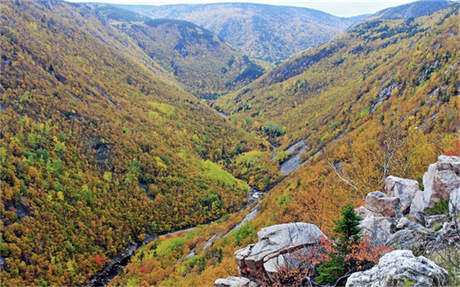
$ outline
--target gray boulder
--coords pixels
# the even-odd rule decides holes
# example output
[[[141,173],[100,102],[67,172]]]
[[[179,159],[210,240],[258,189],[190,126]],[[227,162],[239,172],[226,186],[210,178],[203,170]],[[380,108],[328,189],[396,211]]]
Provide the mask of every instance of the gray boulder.
[[[417,254],[422,254],[428,239],[432,233],[427,229],[421,225],[410,220],[403,216],[398,222],[396,226],[396,232],[389,235],[387,242],[383,245],[390,247],[394,249],[407,249]]]
[[[423,211],[427,208],[431,208],[442,199],[447,200],[455,200],[455,202],[459,202],[460,176],[460,157],[452,156],[439,156],[437,162],[430,165],[428,170],[423,177],[424,191],[418,191],[415,196],[410,209],[410,213]]]
[[[241,276],[246,277],[257,282],[268,279],[265,276],[275,273],[282,267],[296,266],[300,261],[299,252],[306,252],[313,247],[317,246],[318,240],[325,236],[316,225],[304,223],[290,223],[271,226],[263,229],[258,232],[258,242],[235,252],[235,256]]]
[[[396,217],[401,215],[400,204],[400,199],[396,197],[389,197],[383,193],[378,191],[369,193],[366,197],[366,202],[365,207],[369,210],[374,214],[378,216],[391,217]]]
[[[362,230],[362,235],[368,235],[370,238],[373,246],[385,246],[387,242],[396,228],[396,219],[388,217],[379,217],[371,216],[362,220],[359,226]]]
[[[411,204],[413,200],[415,195],[419,190],[419,183],[414,180],[401,178],[393,176],[388,176],[385,180],[385,192],[388,196],[392,197],[396,197],[400,198],[400,202],[401,208],[403,214],[407,214],[409,212]]]
[[[405,286],[411,283],[415,286],[425,286],[429,287],[434,286],[447,286],[449,281],[448,272],[431,261],[422,256],[415,258],[411,251],[405,250],[396,250],[386,254],[379,259],[379,264],[368,270],[354,273],[347,279],[346,287],[364,286],[375,287]]]
[[[259,286],[254,282],[253,282],[246,278],[240,277],[230,276],[230,277],[223,279],[225,278],[220,278],[215,281],[214,286],[217,287],[252,287]]]

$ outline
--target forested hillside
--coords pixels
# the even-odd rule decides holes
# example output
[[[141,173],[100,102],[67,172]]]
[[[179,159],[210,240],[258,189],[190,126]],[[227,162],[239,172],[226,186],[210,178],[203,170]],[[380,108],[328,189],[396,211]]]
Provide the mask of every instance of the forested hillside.
[[[414,18],[429,15],[439,10],[447,8],[450,4],[451,5],[456,3],[454,1],[446,0],[421,0],[399,6],[382,10],[375,14],[370,18],[392,19],[405,18]]]
[[[315,224],[330,236],[340,210],[347,204],[360,205],[366,193],[381,189],[386,176],[391,175],[418,179],[422,188],[421,177],[427,165],[435,161],[439,154],[458,154],[460,150],[458,139],[459,79],[458,25],[459,21],[458,10],[456,6],[425,17],[407,20],[381,20],[364,23],[354,28],[337,40],[288,61],[246,88],[217,100],[234,122],[281,145],[279,152],[291,144],[303,139],[307,144],[307,150],[302,156],[304,164],[273,188],[261,202],[260,213],[251,221],[226,236],[235,218],[230,218],[219,226],[208,226],[205,231],[197,230],[156,241],[139,251],[124,273],[113,281],[114,286],[130,284],[169,286],[211,285],[216,278],[237,274],[237,266],[233,257],[236,250],[257,240],[256,231],[265,226],[288,222],[307,222]],[[207,249],[202,248],[205,241],[218,236]],[[190,254],[192,247],[199,252]]]
[[[248,84],[265,72],[263,67],[232,47],[210,32],[189,22],[176,20],[160,19],[153,20],[135,13],[107,5],[88,5],[93,8],[99,17],[107,21],[114,27],[129,36],[151,58],[174,76],[181,83],[185,89],[205,98],[212,98],[216,96],[236,89]]]
[[[128,37],[105,23],[89,8],[63,2],[19,0],[1,2],[0,7],[1,62],[0,99],[0,235],[1,282],[6,286],[43,285],[81,285],[131,242],[145,238],[146,234],[169,231],[207,222],[239,208],[248,200],[249,185],[231,174],[247,152],[260,153],[260,165],[247,168],[247,174],[238,173],[242,179],[249,180],[249,175],[265,161],[271,165],[266,154],[267,144],[238,129],[192,95],[163,80],[169,79],[167,73]],[[276,166],[266,169],[252,182],[263,187],[275,178]]]
[[[324,43],[332,39],[363,18],[364,17],[341,18],[316,10],[306,8],[277,6],[243,3],[221,3],[217,4],[146,6],[126,5],[118,7],[130,10],[155,19],[160,18],[176,19],[190,21],[213,32],[219,37],[250,56],[273,62],[278,62],[307,49]]]

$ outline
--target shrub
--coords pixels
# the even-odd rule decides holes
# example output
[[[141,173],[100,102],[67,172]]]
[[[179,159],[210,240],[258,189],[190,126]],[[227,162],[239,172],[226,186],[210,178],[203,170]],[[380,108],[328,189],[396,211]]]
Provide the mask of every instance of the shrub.
[[[444,214],[448,214],[448,200],[442,199],[431,208],[426,209],[425,212],[427,215]]]

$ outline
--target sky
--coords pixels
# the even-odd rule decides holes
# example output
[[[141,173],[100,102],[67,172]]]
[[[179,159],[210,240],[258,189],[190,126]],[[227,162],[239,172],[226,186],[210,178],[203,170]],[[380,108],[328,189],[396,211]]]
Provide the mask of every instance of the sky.
[[[65,0],[69,2],[94,2],[105,3],[128,4],[156,5],[177,4],[199,4],[225,2],[246,2],[267,4],[303,7],[311,8],[319,10],[338,16],[346,17],[364,14],[374,13],[382,9],[412,2],[416,0],[228,0],[224,1],[218,0]]]

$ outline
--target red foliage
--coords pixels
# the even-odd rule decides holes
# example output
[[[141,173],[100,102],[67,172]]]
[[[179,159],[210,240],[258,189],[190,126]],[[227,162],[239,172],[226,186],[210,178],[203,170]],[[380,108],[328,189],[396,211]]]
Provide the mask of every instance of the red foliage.
[[[142,273],[146,273],[147,271],[147,270],[146,266],[140,266],[138,269],[138,271]]]
[[[460,156],[460,154],[458,152],[452,151],[448,151],[443,155],[450,156]]]
[[[370,237],[366,235],[361,238],[361,239],[357,245],[351,245],[351,253],[344,259],[347,261],[351,261],[356,262],[356,266],[357,270],[363,269],[365,263],[367,266],[369,262],[373,264],[378,264],[379,259],[382,255],[391,250],[391,248],[382,246],[377,247],[373,247]]]
[[[93,257],[93,261],[97,263],[98,265],[102,265],[104,264],[103,261],[102,257],[98,254],[99,255],[97,255]]]
[[[334,242],[323,237],[314,245],[307,250],[299,251],[293,256],[298,256],[299,261],[294,266],[290,265],[280,267],[276,275],[272,279],[268,279],[262,284],[265,286],[301,286],[306,277],[312,278],[317,275],[317,267],[330,259],[329,254],[337,252],[335,248]],[[345,258],[346,264],[355,266],[356,270],[360,270],[367,269],[376,264],[382,255],[391,250],[391,248],[381,246],[373,248],[370,237],[366,235],[361,238],[358,244],[351,246],[351,253]]]

